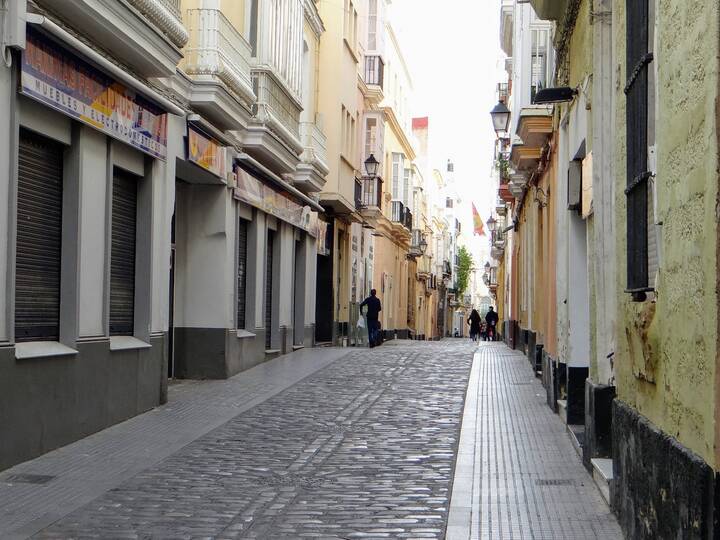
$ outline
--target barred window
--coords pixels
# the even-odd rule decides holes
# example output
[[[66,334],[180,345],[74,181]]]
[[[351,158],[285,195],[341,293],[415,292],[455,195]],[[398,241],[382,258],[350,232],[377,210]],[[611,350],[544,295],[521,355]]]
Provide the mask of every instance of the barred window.
[[[648,166],[648,128],[651,121],[649,107],[649,67],[653,59],[650,23],[651,0],[634,0],[626,2],[626,36],[627,40],[626,61],[626,83],[624,91],[626,95],[627,176],[625,193],[627,198],[627,292],[631,293],[636,301],[644,301],[647,292],[652,290],[649,277],[649,226],[648,181],[653,175]]]

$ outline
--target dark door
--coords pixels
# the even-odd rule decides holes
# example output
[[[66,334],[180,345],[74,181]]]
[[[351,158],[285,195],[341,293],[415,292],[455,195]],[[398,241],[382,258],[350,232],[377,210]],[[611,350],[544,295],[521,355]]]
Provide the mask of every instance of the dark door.
[[[63,147],[48,139],[24,130],[20,130],[18,172],[17,223],[15,295],[15,337],[17,342],[44,340],[59,341],[61,250],[62,224],[62,197]]]
[[[174,378],[174,293],[175,277],[176,255],[176,208],[171,219],[171,241],[170,264],[169,287],[169,316],[168,339],[168,378]]]
[[[135,268],[136,250],[136,223],[138,178],[116,168],[113,180],[112,209],[111,265],[110,304],[110,335],[133,335],[134,331]]]
[[[270,349],[272,344],[272,315],[273,293],[273,262],[274,240],[274,231],[268,229],[267,236],[266,267],[265,292],[265,318],[266,340],[266,349]]]

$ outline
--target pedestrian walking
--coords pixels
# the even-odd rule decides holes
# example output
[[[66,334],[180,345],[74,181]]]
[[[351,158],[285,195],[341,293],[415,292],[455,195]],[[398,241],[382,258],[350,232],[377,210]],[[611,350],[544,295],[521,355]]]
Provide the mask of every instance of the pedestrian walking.
[[[485,317],[485,320],[487,324],[487,330],[488,338],[491,342],[496,340],[496,326],[498,322],[499,318],[497,314],[491,305],[488,312]]]
[[[376,297],[377,293],[376,289],[372,289],[369,296],[359,306],[362,314],[362,307],[367,307],[365,314],[367,320],[368,328],[369,345],[371,348],[380,344],[379,341],[379,331],[380,327],[379,322],[379,314],[382,310],[381,301]]]
[[[477,341],[480,333],[480,325],[482,320],[479,314],[476,309],[473,309],[467,321],[470,326],[470,336],[473,342]]]

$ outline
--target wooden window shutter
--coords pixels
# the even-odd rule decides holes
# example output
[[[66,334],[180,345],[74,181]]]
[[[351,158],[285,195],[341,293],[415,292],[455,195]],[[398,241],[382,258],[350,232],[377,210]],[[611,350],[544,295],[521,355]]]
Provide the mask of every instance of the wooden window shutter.
[[[649,29],[648,0],[629,0],[626,4],[626,38],[627,42],[626,59],[627,81],[624,91],[626,95],[627,182],[625,192],[627,199],[627,289],[638,301],[644,297],[643,293],[650,290],[648,271],[648,180],[652,174],[648,171],[648,142],[647,138],[648,120],[648,65],[653,61],[653,55],[648,49]]]

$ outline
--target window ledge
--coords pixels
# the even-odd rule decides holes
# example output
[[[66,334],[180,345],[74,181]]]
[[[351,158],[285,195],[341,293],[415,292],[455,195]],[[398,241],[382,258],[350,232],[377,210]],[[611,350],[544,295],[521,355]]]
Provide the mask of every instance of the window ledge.
[[[246,330],[241,329],[237,329],[237,338],[242,339],[249,338],[253,338],[257,335]]]
[[[133,350],[148,349],[152,347],[152,345],[132,336],[110,336],[110,351],[129,350]]]
[[[74,349],[55,341],[39,341],[37,342],[29,342],[17,343],[15,346],[15,353],[16,359],[24,359],[39,358],[54,357],[75,355],[79,352]]]

